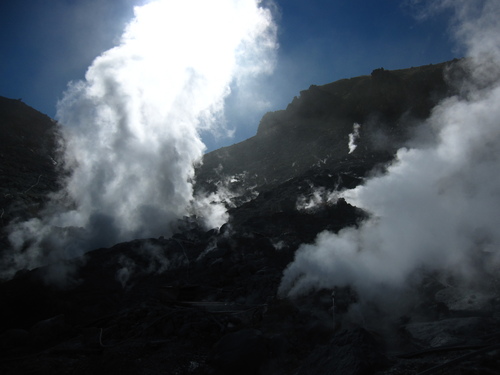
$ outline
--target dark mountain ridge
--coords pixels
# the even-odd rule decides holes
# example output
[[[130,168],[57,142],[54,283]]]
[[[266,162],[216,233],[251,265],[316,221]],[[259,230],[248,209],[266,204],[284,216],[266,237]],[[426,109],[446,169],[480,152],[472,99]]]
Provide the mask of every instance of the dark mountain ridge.
[[[27,218],[41,208],[46,199],[46,194],[58,188],[58,175],[60,171],[57,167],[58,138],[57,134],[58,130],[57,125],[54,120],[30,107],[18,99],[11,99],[0,97],[0,130],[2,135],[0,139],[0,206],[1,212],[0,223],[1,227],[15,218]]]
[[[341,165],[386,162],[411,134],[413,126],[429,116],[432,109],[440,100],[457,92],[446,76],[460,75],[460,66],[453,61],[434,65],[391,71],[376,68],[370,75],[341,80],[321,86],[312,85],[309,89],[300,92],[300,96],[293,99],[286,109],[268,113],[263,116],[255,136],[237,144],[216,150],[205,155],[203,161],[196,174],[199,185],[208,190],[213,190],[213,183],[227,177],[245,174],[248,185],[274,186],[299,175],[314,167],[336,169]],[[361,129],[356,151],[349,154],[349,134],[353,132],[353,123],[359,123]]]

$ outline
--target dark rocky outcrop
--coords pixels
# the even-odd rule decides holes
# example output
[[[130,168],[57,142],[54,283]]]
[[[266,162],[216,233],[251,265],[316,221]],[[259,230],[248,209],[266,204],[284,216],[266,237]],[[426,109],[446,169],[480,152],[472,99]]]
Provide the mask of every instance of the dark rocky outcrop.
[[[197,170],[197,180],[200,187],[210,190],[215,182],[226,176],[246,174],[249,185],[265,185],[272,187],[301,174],[314,167],[334,169],[350,165],[363,165],[366,169],[379,163],[386,162],[411,134],[413,126],[429,116],[431,110],[439,100],[455,92],[454,85],[444,78],[460,69],[456,62],[444,63],[394,71],[375,69],[371,75],[342,80],[320,86],[313,85],[308,89],[300,92],[300,96],[294,98],[285,110],[267,113],[262,119],[256,135],[240,143],[213,151],[205,155],[202,166]],[[349,135],[353,130],[353,123],[361,124],[361,136],[357,142],[358,148],[350,155],[348,147]]]
[[[34,215],[42,206],[46,199],[47,194],[57,190],[59,169],[57,165],[58,139],[58,127],[54,120],[30,107],[20,100],[0,97],[0,229],[14,218],[26,218]]]

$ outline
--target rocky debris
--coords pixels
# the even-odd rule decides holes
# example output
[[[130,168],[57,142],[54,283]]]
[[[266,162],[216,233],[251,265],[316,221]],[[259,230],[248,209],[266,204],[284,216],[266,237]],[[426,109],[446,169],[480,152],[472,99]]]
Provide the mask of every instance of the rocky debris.
[[[357,327],[343,330],[334,336],[328,345],[316,348],[306,359],[304,363],[299,370],[298,375],[335,374],[358,375],[374,373],[387,367],[389,362],[384,353],[383,347],[383,343],[378,342],[374,336],[362,328]]]
[[[473,316],[475,317],[450,318],[436,321],[412,323],[405,326],[405,330],[408,331],[412,338],[417,341],[422,345],[429,347],[440,347],[449,345],[470,344],[474,342],[478,339],[496,330],[498,326],[498,322],[493,318]]]
[[[444,304],[451,313],[458,314],[467,315],[484,313],[485,314],[491,314],[494,309],[494,304],[499,302],[498,297],[495,292],[482,289],[462,288],[450,286],[437,292],[435,297],[436,301]]]
[[[276,293],[284,267],[292,260],[295,249],[302,242],[313,239],[322,230],[354,224],[363,216],[362,212],[342,200],[309,212],[298,212],[294,207],[293,193],[301,181],[285,184],[277,194],[293,203],[286,206],[275,204],[260,212],[250,202],[241,206],[229,223],[219,230],[204,231],[189,220],[184,226],[185,230],[169,238],[137,240],[90,252],[80,259],[20,273],[12,280],[0,284],[2,303],[10,308],[0,310],[0,331],[5,345],[0,355],[0,370],[26,372],[36,364],[44,368],[52,368],[54,373],[65,373],[68,367],[74,373],[87,373],[83,370],[102,366],[112,373],[141,373],[142,363],[151,367],[143,373],[227,373],[236,371],[244,373],[276,373],[277,367],[290,370],[298,367],[298,362],[289,363],[290,354],[301,351],[299,341],[311,341],[311,349],[318,338],[322,344],[331,334],[331,318],[327,308],[319,324],[307,311],[290,305],[289,320],[284,319]],[[59,267],[68,267],[72,272],[72,279],[63,285],[46,284],[47,274]],[[124,356],[118,353],[126,353],[127,367],[117,361]],[[321,177],[318,173],[308,176],[308,180]],[[27,342],[19,332],[28,332]],[[283,247],[276,245],[281,240]],[[28,358],[19,361],[14,358]]]
[[[127,374],[217,374],[242,373],[268,375],[341,373],[346,374],[417,374],[439,365],[447,365],[443,373],[456,373],[458,367],[472,373],[478,369],[486,373],[494,371],[500,363],[500,352],[491,347],[499,343],[498,306],[494,303],[479,304],[465,314],[453,309],[455,298],[443,299],[443,295],[471,295],[468,288],[446,291],[451,287],[428,278],[417,291],[421,304],[398,319],[381,316],[375,311],[362,313],[375,316],[369,328],[360,320],[348,319],[357,301],[355,291],[346,286],[330,290],[321,290],[293,300],[276,298],[283,270],[292,259],[297,246],[326,228],[337,230],[363,219],[364,213],[342,200],[303,212],[278,202],[288,200],[287,195],[297,191],[304,180],[288,181],[260,203],[270,205],[260,213],[250,201],[233,211],[233,220],[220,230],[205,231],[188,221],[184,231],[170,238],[136,240],[87,253],[74,269],[73,282],[58,286],[44,283],[49,267],[21,273],[13,280],[0,284],[0,294],[4,308],[0,310],[0,372],[7,373],[49,372],[53,374],[101,372]],[[307,175],[307,181],[337,181],[334,177],[315,173]],[[467,354],[471,355],[455,364],[447,363]],[[477,297],[481,290],[495,291],[495,286],[473,291]],[[279,198],[277,204],[271,205],[274,195]],[[276,247],[277,240],[285,244]]]
[[[312,240],[323,230],[338,231],[347,226],[356,226],[367,214],[341,199],[318,201],[312,209],[297,210],[297,196],[312,197],[318,185],[329,193],[362,182],[355,170],[347,168],[341,172],[317,169],[280,185],[231,210],[231,221],[219,229],[205,231],[193,220],[187,218],[181,226],[182,231],[170,238],[137,240],[90,252],[80,259],[20,273],[12,280],[0,284],[0,297],[5,308],[0,310],[0,372],[7,373],[49,372],[53,374],[101,372],[127,374],[215,374],[242,373],[268,375],[341,373],[346,374],[417,374],[439,365],[447,367],[442,372],[453,374],[459,369],[472,373],[494,371],[500,364],[500,352],[492,348],[500,341],[496,282],[491,279],[489,287],[452,286],[439,282],[436,274],[424,279],[416,290],[420,304],[399,318],[383,316],[374,307],[364,306],[363,316],[372,316],[368,326],[363,319],[353,319],[354,307],[359,308],[355,291],[348,286],[319,291],[293,300],[276,298],[283,270],[292,260],[299,245]],[[46,284],[47,274],[59,267],[68,267],[73,278],[63,285]]]

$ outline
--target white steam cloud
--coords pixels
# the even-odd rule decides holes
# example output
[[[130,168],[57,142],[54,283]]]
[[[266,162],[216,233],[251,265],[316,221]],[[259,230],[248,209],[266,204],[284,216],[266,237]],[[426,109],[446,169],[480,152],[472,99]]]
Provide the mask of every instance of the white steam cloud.
[[[171,233],[173,223],[191,210],[193,199],[192,181],[195,163],[199,162],[205,149],[199,133],[206,130],[219,131],[224,122],[223,115],[224,100],[230,92],[230,85],[242,82],[243,78],[269,72],[273,69],[276,47],[276,28],[269,10],[261,7],[259,0],[184,0],[180,1],[158,0],[135,8],[135,17],[128,25],[118,45],[97,57],[87,71],[84,81],[72,82],[58,105],[57,118],[64,128],[65,166],[71,173],[62,192],[55,197],[42,218],[16,224],[11,230],[10,240],[15,250],[8,262],[10,270],[36,266],[49,260],[78,255],[81,251],[139,237],[157,236]],[[76,231],[80,236],[80,241],[72,234]],[[61,211],[61,203],[67,204]]]
[[[295,260],[286,268],[280,287],[280,295],[299,295],[318,289],[349,285],[354,287],[363,301],[376,301],[393,291],[404,289],[412,278],[418,277],[421,270],[438,271],[467,280],[479,280],[498,271],[500,266],[500,177],[500,46],[500,2],[493,0],[476,2],[458,1],[440,3],[455,10],[456,18],[455,29],[460,41],[467,46],[469,53],[464,65],[470,77],[461,84],[463,88],[461,95],[447,99],[435,108],[429,120],[423,125],[438,134],[432,145],[419,148],[399,150],[395,161],[384,175],[370,179],[364,185],[343,193],[346,200],[368,211],[373,216],[356,228],[347,228],[338,233],[322,232],[313,244],[302,245],[297,252]]]
[[[353,132],[349,134],[349,138],[348,145],[349,150],[348,154],[351,154],[357,147],[356,142],[360,135],[360,124],[356,123],[354,123],[353,126]]]

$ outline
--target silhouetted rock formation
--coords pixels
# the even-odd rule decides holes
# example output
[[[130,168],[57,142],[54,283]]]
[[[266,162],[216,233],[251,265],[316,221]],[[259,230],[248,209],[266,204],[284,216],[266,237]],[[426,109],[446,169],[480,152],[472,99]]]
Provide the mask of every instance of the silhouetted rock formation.
[[[213,151],[204,156],[203,164],[197,171],[198,186],[208,190],[214,189],[213,183],[226,176],[245,174],[249,185],[263,185],[274,186],[301,174],[314,167],[336,170],[347,165],[361,165],[366,169],[392,158],[393,154],[411,134],[414,125],[426,118],[437,102],[455,91],[453,86],[444,78],[460,68],[453,62],[392,71],[376,68],[371,75],[342,80],[320,86],[313,85],[307,90],[301,91],[299,97],[295,97],[285,110],[269,112],[262,118],[256,135],[240,143]],[[348,145],[354,122],[360,124],[361,132],[356,151],[349,155]]]
[[[57,189],[58,170],[56,165],[57,139],[57,125],[53,120],[18,100],[0,97],[0,129],[1,133],[0,142],[0,228],[15,217],[26,217],[35,213],[46,199],[46,194]]]

